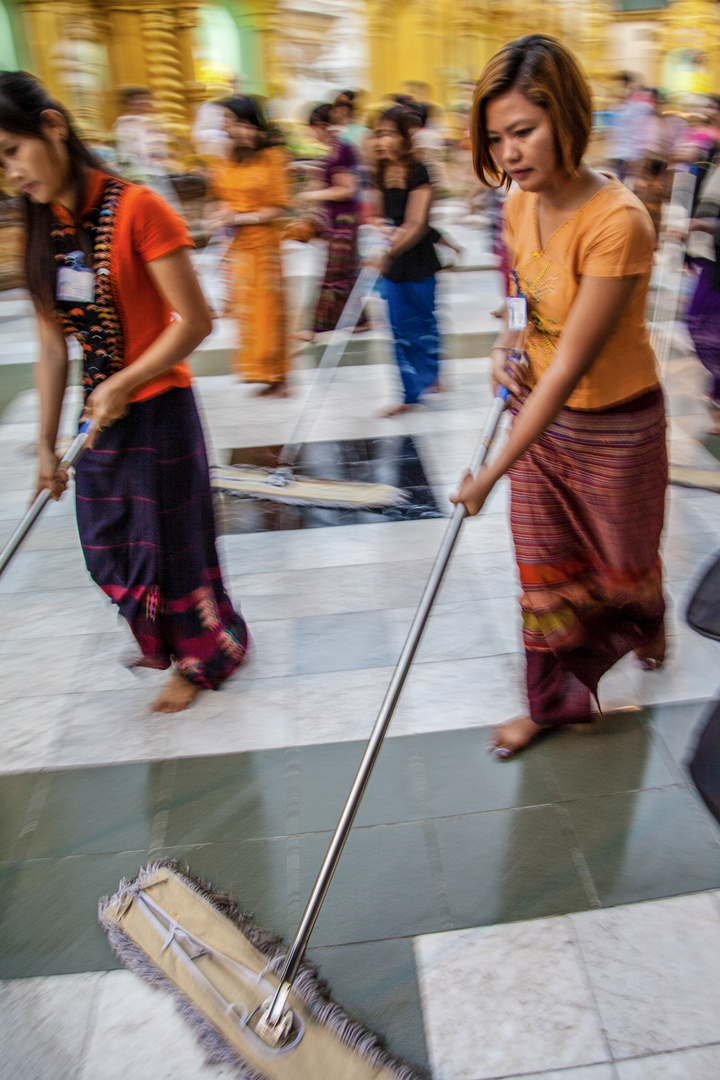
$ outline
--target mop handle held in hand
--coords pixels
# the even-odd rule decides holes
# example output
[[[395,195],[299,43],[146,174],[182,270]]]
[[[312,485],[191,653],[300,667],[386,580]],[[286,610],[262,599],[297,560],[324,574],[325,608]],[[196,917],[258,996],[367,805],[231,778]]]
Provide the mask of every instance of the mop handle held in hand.
[[[45,487],[36,497],[0,554],[0,576],[3,572],[51,497],[50,490]],[[86,420],[81,426],[77,435],[59,463],[58,468],[68,469],[76,464],[82,452],[92,427],[92,421]]]
[[[267,1014],[267,1025],[272,1028],[279,1022],[285,1010],[289,990],[301,964],[310,937],[380,750],[445,571],[467,510],[464,504],[460,503],[455,506],[402,651],[345,806],[314,886],[295,938],[290,948],[280,975],[280,984]],[[499,385],[482,435],[472,460],[471,470],[474,474],[484,462],[510,395],[505,387]]]

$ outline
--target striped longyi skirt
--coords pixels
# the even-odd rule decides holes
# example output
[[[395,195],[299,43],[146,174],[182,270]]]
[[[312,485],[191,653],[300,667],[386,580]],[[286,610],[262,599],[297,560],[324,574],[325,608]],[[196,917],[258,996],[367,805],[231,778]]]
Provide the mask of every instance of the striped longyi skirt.
[[[650,647],[661,636],[665,608],[659,547],[668,474],[663,396],[659,387],[630,402],[598,413],[564,408],[540,438],[511,469],[511,525],[522,590],[523,637],[526,654],[529,707],[532,720],[543,726],[589,720],[600,677],[629,651]]]
[[[126,416],[101,432],[93,448],[84,453],[76,469],[76,499],[78,527],[87,567],[94,581],[118,607],[131,628],[142,652],[135,665],[166,669],[173,661],[183,677],[204,688],[216,689],[244,659],[249,637],[244,620],[233,608],[224,587],[217,556],[214,516],[203,433],[191,388],[174,388],[153,398],[132,404]]]

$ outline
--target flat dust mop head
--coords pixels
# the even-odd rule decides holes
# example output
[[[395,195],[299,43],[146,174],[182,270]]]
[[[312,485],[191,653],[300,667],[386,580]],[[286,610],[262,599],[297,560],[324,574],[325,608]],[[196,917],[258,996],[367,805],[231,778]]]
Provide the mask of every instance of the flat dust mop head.
[[[232,1063],[244,1080],[419,1080],[419,1073],[389,1057],[375,1037],[348,1018],[341,1008],[330,1000],[311,966],[304,962],[291,991],[292,1026],[284,1045],[277,1049],[267,1046],[248,1025],[248,1020],[278,988],[276,971],[286,950],[281,941],[258,930],[249,919],[240,915],[234,902],[225,894],[214,894],[206,883],[181,871],[177,863],[165,859],[145,867],[133,881],[122,881],[115,897],[100,900],[99,918],[120,961],[152,984],[172,991],[181,1012],[194,1024],[207,1053],[207,1063]]]
[[[256,467],[243,465],[222,467],[214,466],[210,469],[211,486],[236,496],[277,501],[292,505],[314,505],[353,509],[364,507],[371,509],[402,505],[409,500],[406,492],[387,484],[329,480],[288,474],[279,469],[274,471]]]

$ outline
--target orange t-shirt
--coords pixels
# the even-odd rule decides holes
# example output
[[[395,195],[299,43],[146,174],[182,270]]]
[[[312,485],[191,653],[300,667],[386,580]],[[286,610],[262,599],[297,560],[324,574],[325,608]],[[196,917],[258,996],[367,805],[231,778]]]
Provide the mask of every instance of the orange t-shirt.
[[[138,359],[172,320],[171,308],[156,290],[145,264],[182,247],[194,247],[185,222],[167,202],[149,188],[127,182],[118,204],[112,238],[110,280],[122,327],[124,347],[124,360],[126,365]],[[188,387],[193,378],[188,363],[182,362],[153,378],[135,391],[131,400],[142,401],[175,387]],[[78,218],[101,199],[108,176],[97,169],[90,174],[83,204],[79,211]],[[75,225],[71,215],[56,203],[52,205],[53,214],[64,224]]]
[[[640,200],[616,179],[612,179],[549,237],[544,249],[540,248],[537,213],[538,194],[514,191],[506,199],[504,238],[511,255],[511,263],[528,303],[528,327],[524,341],[533,379],[537,383],[552,362],[559,338],[583,276],[596,277],[636,276],[635,288],[613,331],[588,371],[579,382],[566,404],[572,408],[589,410],[606,408],[637,396],[658,385],[656,366],[645,322],[647,295],[653,264],[655,233],[650,216]]]

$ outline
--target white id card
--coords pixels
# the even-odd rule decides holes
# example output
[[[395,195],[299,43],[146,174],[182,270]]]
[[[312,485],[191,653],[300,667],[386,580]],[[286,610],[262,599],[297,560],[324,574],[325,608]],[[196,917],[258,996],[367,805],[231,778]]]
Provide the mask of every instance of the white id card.
[[[507,298],[508,329],[511,331],[519,331],[524,330],[528,327],[527,308],[527,300],[525,296],[521,294],[520,295]]]
[[[92,270],[85,268],[60,267],[57,272],[56,293],[57,300],[61,301],[83,303],[91,303],[94,299],[95,278]]]

